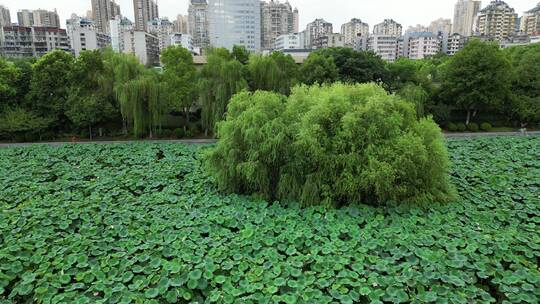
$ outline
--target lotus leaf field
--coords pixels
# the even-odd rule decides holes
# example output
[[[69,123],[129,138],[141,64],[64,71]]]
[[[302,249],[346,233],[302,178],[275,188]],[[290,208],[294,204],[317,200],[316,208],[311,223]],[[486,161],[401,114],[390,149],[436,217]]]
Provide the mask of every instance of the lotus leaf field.
[[[540,299],[540,136],[448,140],[452,166],[452,179],[461,197],[452,204],[433,204],[427,208],[393,205],[377,208],[360,205],[336,210],[314,207],[303,209],[240,196],[219,194],[203,168],[201,154],[205,147],[174,144],[140,143],[112,145],[67,145],[59,147],[39,146],[0,149],[0,303],[335,303],[538,303]]]

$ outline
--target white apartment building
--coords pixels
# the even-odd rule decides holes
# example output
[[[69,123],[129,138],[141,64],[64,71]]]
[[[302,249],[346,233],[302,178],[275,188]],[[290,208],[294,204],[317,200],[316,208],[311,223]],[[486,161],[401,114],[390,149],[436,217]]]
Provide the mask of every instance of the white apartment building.
[[[373,30],[373,34],[376,35],[390,35],[398,37],[402,35],[403,28],[401,24],[398,23],[392,19],[385,19],[383,22],[375,25]]]
[[[509,6],[506,2],[499,0],[490,1],[490,4],[480,11],[477,23],[478,35],[501,41],[508,38],[514,34],[517,15],[514,9]]]
[[[9,9],[7,7],[0,5],[0,26],[10,26],[11,24],[11,17]]]
[[[527,34],[531,36],[540,36],[540,1],[536,7],[526,12],[521,18],[520,31]]]
[[[83,50],[93,50],[105,48],[110,45],[110,36],[99,31],[95,25],[94,21],[74,15],[66,21],[67,33],[70,43],[71,48],[77,58]]]
[[[350,22],[343,24],[341,28],[341,33],[344,37],[345,41],[345,45],[350,46],[354,46],[356,42],[357,37],[369,36],[369,26],[367,23],[363,22],[359,19],[353,17]]]
[[[442,33],[451,34],[452,32],[452,21],[449,19],[440,18],[431,22],[428,28],[428,31],[436,34],[438,33]]]
[[[209,40],[212,47],[223,47],[231,50],[234,45],[244,46],[249,51],[259,51],[261,47],[261,4],[259,0],[208,0],[208,18]]]
[[[423,59],[429,56],[435,55],[439,52],[441,48],[441,44],[439,38],[434,34],[430,32],[421,32],[419,33],[413,33],[407,37],[405,37],[407,45],[407,57],[414,60],[419,59]]]
[[[109,24],[111,43],[112,49],[116,52],[121,52],[124,48],[124,33],[128,32],[133,30],[133,23],[128,19],[124,17],[116,16],[114,20],[109,20]]]
[[[298,20],[298,10],[295,8],[294,10],[288,1],[283,3],[277,0],[272,0],[268,1],[261,1],[261,41],[262,49],[269,50],[273,48],[276,38],[281,35],[298,32],[298,28],[295,28]]]
[[[34,26],[39,27],[43,27],[60,28],[60,23],[59,16],[56,10],[52,11],[42,10],[44,9],[32,10],[28,10],[21,10],[17,13],[18,21],[18,25],[21,26],[30,27]]]
[[[317,19],[307,25],[305,32],[305,42],[306,48],[314,48],[319,38],[333,33],[333,27],[331,23],[327,22],[323,19]]]
[[[371,50],[382,58],[383,60],[391,62],[395,61],[398,57],[399,47],[398,41],[398,37],[391,35],[371,35],[367,40],[367,50]]]
[[[188,32],[193,38],[194,47],[205,48],[209,45],[208,22],[208,4],[206,0],[191,0],[188,10]]]
[[[191,52],[192,54],[201,55],[195,49],[193,43],[193,39],[191,35],[178,32],[170,34],[170,45],[175,46],[179,46],[185,48]]]
[[[481,1],[463,0],[459,0],[455,5],[454,11],[454,15],[452,33],[457,33],[465,37],[471,36],[475,27],[476,22],[476,18],[481,6]]]
[[[299,32],[301,33],[297,33],[287,34],[281,35],[276,38],[274,46],[274,50],[278,50],[280,51],[294,49],[298,50],[303,49],[305,49],[305,32]]]
[[[159,46],[160,52],[169,46],[171,42],[170,37],[174,31],[174,27],[173,23],[168,20],[168,18],[157,18],[153,20],[147,22],[147,31],[152,34],[158,37],[159,41]]]
[[[446,53],[447,55],[452,56],[454,55],[460,50],[464,47],[465,41],[465,37],[461,35],[458,33],[454,33],[448,37],[448,41]]]
[[[133,54],[139,59],[140,63],[148,66],[155,65],[159,65],[159,41],[158,37],[149,33],[141,31],[128,31],[123,34],[124,45],[121,53]]]

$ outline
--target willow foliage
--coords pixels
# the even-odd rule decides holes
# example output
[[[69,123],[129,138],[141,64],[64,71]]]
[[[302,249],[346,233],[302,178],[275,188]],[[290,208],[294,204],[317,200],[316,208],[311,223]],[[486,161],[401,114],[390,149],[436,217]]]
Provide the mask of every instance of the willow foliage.
[[[216,49],[211,51],[208,57],[208,63],[202,68],[199,86],[199,97],[202,104],[202,120],[203,128],[208,131],[213,131],[215,123],[224,119],[224,115],[227,110],[227,106],[231,97],[238,92],[247,88],[247,83],[242,74],[242,64],[233,58],[227,50],[223,49]]]
[[[326,86],[303,86],[294,88],[290,97],[268,92],[241,93],[232,98],[226,120],[218,124],[217,133],[220,142],[206,156],[207,166],[222,190],[243,194],[255,194],[269,200],[299,201],[303,206],[316,204],[333,205],[346,205],[356,203],[383,204],[389,201],[425,203],[448,201],[454,194],[448,180],[448,157],[440,130],[430,118],[418,119],[414,105],[394,95],[388,95],[383,88],[374,84],[349,85],[335,84]]]

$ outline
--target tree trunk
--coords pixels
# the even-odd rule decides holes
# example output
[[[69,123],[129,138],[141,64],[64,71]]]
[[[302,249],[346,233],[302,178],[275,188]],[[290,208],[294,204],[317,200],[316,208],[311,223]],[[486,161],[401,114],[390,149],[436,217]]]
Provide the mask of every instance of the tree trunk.
[[[103,137],[103,134],[101,126],[99,129],[99,137]]]
[[[466,124],[468,126],[470,122],[471,114],[471,110],[469,109],[467,109],[467,113]]]
[[[92,131],[92,127],[93,126],[89,125],[89,137],[91,141],[93,138]]]

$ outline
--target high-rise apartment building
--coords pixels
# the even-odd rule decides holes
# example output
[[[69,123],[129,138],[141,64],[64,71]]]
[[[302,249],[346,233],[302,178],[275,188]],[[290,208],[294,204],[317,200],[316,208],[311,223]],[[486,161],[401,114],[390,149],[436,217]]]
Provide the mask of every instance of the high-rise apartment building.
[[[512,8],[505,2],[500,0],[494,0],[486,7],[480,11],[477,22],[478,34],[485,37],[500,40],[506,39],[513,35],[515,31],[515,24],[517,16],[514,9]]]
[[[536,7],[528,11],[521,17],[520,30],[522,32],[532,36],[540,36],[540,1]]]
[[[373,30],[373,34],[378,35],[389,35],[398,37],[402,35],[402,31],[403,31],[402,25],[398,23],[392,19],[385,19],[383,22],[375,25]]]
[[[70,48],[66,30],[53,27],[45,27],[41,26],[29,27],[11,25],[9,26],[0,27],[0,55],[2,56],[15,58],[34,57],[40,57],[55,49],[58,49],[69,52]]]
[[[327,22],[323,19],[317,19],[307,25],[305,33],[305,42],[306,48],[314,48],[316,44],[320,37],[329,35],[333,33],[333,27],[331,23]]]
[[[134,13],[135,23],[135,29],[139,31],[146,31],[148,22],[157,18],[159,18],[159,14],[158,7],[156,0],[133,0]]]
[[[428,28],[428,31],[436,34],[438,33],[442,33],[451,34],[452,30],[452,21],[449,19],[440,18],[431,22]]]
[[[477,15],[481,7],[481,1],[464,0],[460,0],[455,4],[454,13],[454,17],[453,24],[452,33],[457,33],[466,37],[472,36],[474,29]]]
[[[132,22],[125,17],[117,16],[113,19],[115,20],[110,20],[109,23],[111,42],[112,49],[116,52],[122,52],[125,46],[124,37],[124,33],[132,31],[134,27]]]
[[[466,41],[466,37],[463,36],[458,33],[452,33],[448,38],[446,54],[450,56],[454,55],[460,50],[464,47]]]
[[[441,42],[437,35],[430,32],[419,32],[417,33],[412,33],[404,38],[406,40],[406,49],[403,51],[406,51],[406,57],[413,60],[422,59],[437,54],[441,49]]]
[[[86,18],[82,18],[73,14],[72,17],[66,21],[66,29],[71,48],[76,56],[79,56],[82,51],[91,50],[102,49],[110,45],[110,36],[99,31],[94,21]]]
[[[124,37],[123,38],[124,43],[123,47],[121,51],[123,53],[133,54],[139,59],[140,63],[144,65],[151,66],[159,65],[159,41],[158,37],[149,33],[142,31],[128,31],[123,33]]]
[[[384,60],[391,62],[395,61],[398,57],[399,47],[399,38],[394,35],[371,35],[367,40],[367,50],[370,50],[379,55]],[[364,48],[360,48],[364,50]]]
[[[159,43],[159,48],[160,52],[166,48],[171,45],[171,41],[170,36],[174,32],[174,28],[173,23],[166,18],[156,18],[156,19],[149,21],[147,25],[147,31],[152,34],[158,37]]]
[[[173,23],[174,32],[186,34],[190,33],[189,32],[189,20],[187,15],[183,15],[179,14],[176,19]]]
[[[18,26],[30,27],[34,26],[39,27],[47,27],[60,28],[60,22],[58,13],[56,11],[49,11],[40,9],[36,10],[25,10],[27,9],[19,11],[17,14],[18,20]]]
[[[230,49],[235,45],[243,46],[250,51],[257,51],[261,49],[261,5],[260,0],[208,0],[208,28],[210,45],[214,47],[224,47]]]
[[[91,5],[92,3],[92,19],[94,22],[97,30],[102,33],[109,33],[109,21],[114,19],[116,16],[121,15],[120,6],[116,4],[114,0],[92,0]]]
[[[356,42],[357,37],[363,37],[369,35],[369,26],[367,23],[363,22],[360,19],[354,18],[341,26],[341,33],[344,37],[345,45],[350,46],[354,46]]]
[[[0,5],[0,26],[10,26],[11,24],[11,17],[9,9],[7,7]]]
[[[282,51],[287,50],[300,50],[305,48],[305,32],[301,32],[299,33],[294,33],[281,35],[277,37],[274,45],[274,50]]]
[[[409,26],[405,32],[405,34],[415,33],[420,32],[427,32],[429,31],[428,27],[420,24],[418,24],[414,26]]]
[[[200,48],[205,48],[209,45],[208,24],[208,4],[206,0],[191,0],[188,10],[188,32],[192,37],[194,46]]]
[[[297,19],[298,11],[296,8],[294,11],[289,2],[282,3],[276,0],[270,0],[269,2],[261,1],[261,39],[262,49],[269,50],[273,48],[275,41],[278,36],[295,32],[295,23]]]

